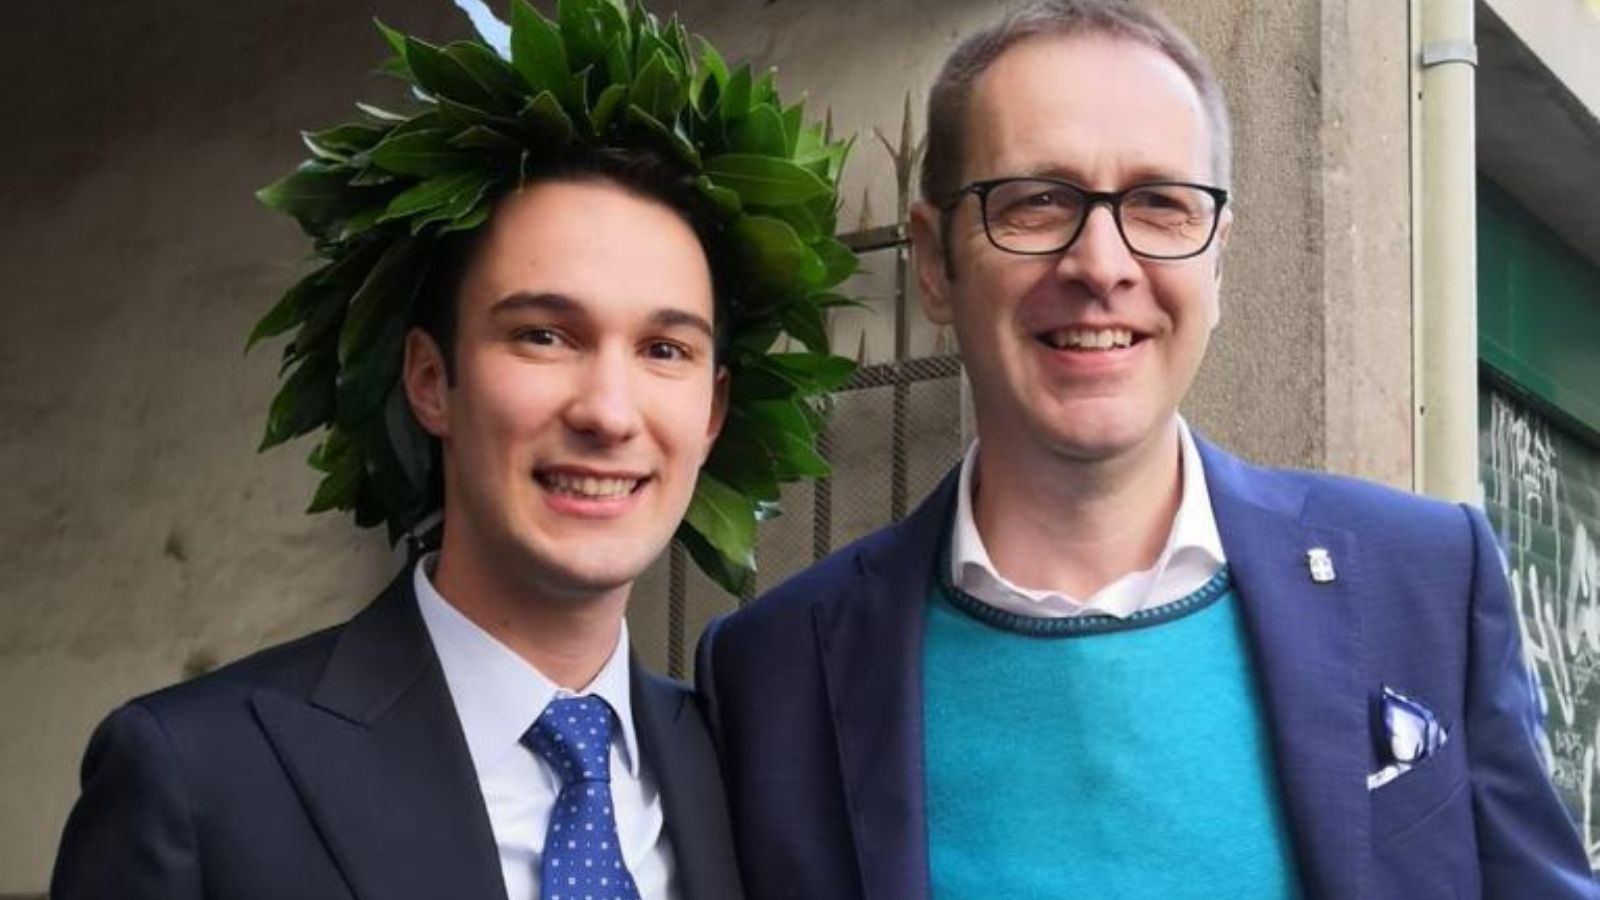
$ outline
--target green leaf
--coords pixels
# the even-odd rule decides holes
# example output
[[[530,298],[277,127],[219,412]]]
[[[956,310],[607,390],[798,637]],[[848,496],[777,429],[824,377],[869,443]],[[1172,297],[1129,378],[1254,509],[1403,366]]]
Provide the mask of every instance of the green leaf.
[[[664,54],[658,51],[651,55],[633,83],[628,95],[629,103],[638,107],[660,122],[673,122],[687,101],[687,88],[680,74],[673,71]]]
[[[811,247],[822,260],[826,268],[826,273],[819,287],[832,287],[863,270],[856,254],[840,241],[832,237],[824,237],[811,243]]]
[[[741,251],[751,278],[759,285],[771,290],[791,290],[798,284],[815,284],[827,273],[823,261],[799,237],[793,228],[782,220],[761,216],[744,216],[732,227],[732,234]]]
[[[555,149],[565,148],[575,136],[575,128],[571,119],[551,91],[543,91],[531,100],[519,114],[519,118],[535,132],[538,143],[548,144]]]
[[[752,87],[750,100],[752,107],[763,104],[772,104],[777,102],[777,98],[775,86],[776,68],[769,68]]]
[[[351,298],[338,343],[338,360],[341,366],[349,366],[366,348],[377,326],[387,319],[409,320],[409,295],[415,286],[427,256],[420,242],[414,239],[403,239],[392,243],[368,274],[361,286]]]
[[[820,353],[829,353],[829,342],[826,323],[821,308],[811,303],[796,301],[785,306],[781,316],[784,330],[811,350]]]
[[[430,256],[420,243],[412,240],[395,242],[350,302],[350,308],[339,336],[338,351],[341,368],[337,388],[337,411],[340,422],[357,421],[375,415],[399,378],[403,353],[404,335],[411,320],[414,298]]]
[[[458,230],[459,226],[455,224],[480,204],[488,193],[494,182],[485,178],[476,188],[463,191],[450,201],[427,212],[419,214],[411,220],[410,230],[413,235],[421,233],[425,227],[436,222],[452,222],[451,230]]]
[[[366,150],[379,141],[386,133],[387,129],[362,123],[352,123],[317,132],[302,132],[303,141],[313,154],[328,160],[344,161],[352,154]]]
[[[308,515],[332,509],[347,509],[353,504],[364,472],[360,451],[354,444],[347,442],[334,446],[335,439],[342,434],[336,429],[314,456],[319,460],[313,464],[327,472],[319,485],[307,510]]]
[[[448,139],[451,145],[458,148],[508,152],[516,152],[523,146],[521,142],[487,125],[474,125]]]
[[[258,450],[264,450],[309,432],[331,419],[335,402],[335,361],[332,354],[318,354],[301,360],[276,394],[269,409],[264,437]]]
[[[756,518],[755,505],[751,500],[702,470],[685,517],[685,522],[697,532],[717,553],[745,567],[753,568]]]
[[[694,146],[637,106],[630,105],[626,108],[626,120],[635,134],[642,134],[644,139],[653,143],[661,149],[674,155],[687,166],[698,169],[700,160]]]
[[[726,86],[723,90],[720,106],[721,116],[725,123],[733,123],[747,116],[749,112],[752,76],[748,64],[741,64],[727,80]]]
[[[445,97],[473,107],[492,108],[496,105],[492,89],[478,81],[470,71],[440,48],[407,35],[405,39],[405,58],[420,87],[435,97]]]
[[[781,375],[812,394],[832,391],[845,383],[857,368],[854,362],[844,357],[811,353],[786,353],[782,354],[769,354],[764,360],[765,368]]]
[[[320,267],[297,282],[283,296],[266,315],[256,323],[247,340],[245,348],[245,353],[261,340],[278,336],[299,325],[308,318],[315,307],[321,285],[321,280],[331,268],[331,264]]]
[[[749,565],[740,560],[731,559],[718,552],[698,532],[685,522],[679,528],[676,534],[677,539],[686,549],[695,563],[711,580],[734,596],[743,597],[753,592],[755,572],[752,559]]]
[[[730,129],[730,140],[745,153],[756,154],[767,157],[788,157],[788,141],[785,134],[785,126],[777,109],[770,105],[761,105],[751,109],[748,116],[732,125]]]
[[[782,155],[790,157],[794,156],[803,127],[803,103],[798,102],[783,110],[781,118],[783,123],[786,142]]]
[[[489,175],[481,170],[440,174],[432,177],[397,195],[388,205],[378,221],[382,222],[405,218],[453,202],[461,193],[478,192]]]
[[[792,481],[800,478],[823,477],[831,473],[830,465],[815,449],[816,434],[807,416],[798,403],[792,400],[749,402],[739,412],[745,416],[753,432],[766,448],[775,465],[775,477],[781,481]]]
[[[614,84],[628,84],[634,79],[634,73],[631,55],[627,44],[626,35],[621,35],[610,40],[607,45],[603,58],[607,82]]]
[[[445,46],[443,53],[462,67],[495,103],[496,107],[502,109],[519,101],[525,90],[515,69],[488,47],[475,41],[457,41]]]
[[[737,192],[726,188],[716,186],[706,177],[702,175],[697,180],[697,186],[703,194],[713,201],[721,215],[730,219],[742,211],[742,203]]]
[[[700,39],[701,63],[692,80],[690,95],[696,110],[707,117],[716,110],[730,76],[726,63],[716,49],[707,41]]]
[[[492,210],[492,203],[481,203],[469,211],[459,216],[442,229],[440,233],[446,233],[454,231],[466,231],[477,227],[487,220]]]
[[[718,438],[703,468],[714,477],[758,503],[776,502],[781,499],[780,483],[773,473],[774,463],[764,444],[750,429],[734,427],[731,419]]]
[[[374,18],[375,25],[395,56],[403,62],[405,61],[406,35],[386,25],[380,20]]]
[[[513,65],[533,92],[550,91],[561,97],[567,91],[570,74],[565,47],[557,28],[525,0],[512,0],[511,16],[512,20],[511,45]]]
[[[368,152],[368,157],[372,163],[390,172],[406,175],[427,177],[465,168],[473,164],[477,158],[451,145],[452,132],[443,130],[426,130],[399,134],[384,140]]]
[[[407,117],[364,102],[356,102],[356,106],[358,110],[373,119],[386,125],[391,124],[396,124],[407,121]]]
[[[606,134],[617,111],[626,100],[629,90],[624,84],[611,84],[604,89],[595,103],[591,116],[594,132],[598,134]]]
[[[557,19],[562,37],[567,50],[569,68],[581,70],[602,62],[607,48],[610,42],[604,33],[598,15],[601,0],[557,0]]]
[[[717,185],[737,191],[746,204],[777,206],[805,202],[814,198],[830,196],[832,192],[828,184],[811,172],[785,159],[741,153],[730,153],[711,158],[706,163],[705,172]]]
[[[325,222],[340,210],[350,205],[350,193],[347,183],[349,176],[348,170],[303,166],[295,172],[256,192],[257,199],[268,207],[291,216],[304,223]]]

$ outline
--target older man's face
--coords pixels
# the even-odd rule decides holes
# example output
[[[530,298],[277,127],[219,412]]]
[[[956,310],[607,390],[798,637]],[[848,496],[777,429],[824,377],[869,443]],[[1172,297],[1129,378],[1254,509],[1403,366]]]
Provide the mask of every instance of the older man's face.
[[[948,244],[939,245],[931,207],[919,207],[918,268],[926,311],[937,322],[954,324],[973,391],[980,435],[987,451],[1002,448],[1011,463],[1024,465],[1049,459],[1104,460],[1151,448],[1169,429],[1175,409],[1192,382],[1218,317],[1218,248],[1227,231],[1226,215],[1211,249],[1189,260],[1159,261],[1134,256],[1124,244],[1108,207],[1093,207],[1077,241],[1064,252],[1040,256],[1008,255],[986,239],[977,197],[967,194],[950,213]],[[1113,191],[1152,181],[1211,182],[1209,127],[1198,93],[1181,70],[1157,50],[1130,41],[1089,35],[1030,38],[1008,50],[977,82],[969,107],[962,182],[1036,174],[1064,179],[1091,190]]]

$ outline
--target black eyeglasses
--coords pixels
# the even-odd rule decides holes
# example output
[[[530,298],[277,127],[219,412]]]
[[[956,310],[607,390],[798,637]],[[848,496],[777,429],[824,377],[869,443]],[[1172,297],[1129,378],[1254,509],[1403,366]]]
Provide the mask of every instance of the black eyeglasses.
[[[1149,259],[1176,260],[1196,256],[1210,247],[1229,193],[1221,188],[1184,182],[1148,182],[1113,192],[1095,192],[1061,179],[1045,177],[1008,177],[975,182],[958,190],[941,208],[949,213],[967,193],[977,195],[987,238],[998,249],[1015,254],[1042,255],[1063,252],[1078,239],[1095,204],[1108,205],[1123,241],[1132,254]]]

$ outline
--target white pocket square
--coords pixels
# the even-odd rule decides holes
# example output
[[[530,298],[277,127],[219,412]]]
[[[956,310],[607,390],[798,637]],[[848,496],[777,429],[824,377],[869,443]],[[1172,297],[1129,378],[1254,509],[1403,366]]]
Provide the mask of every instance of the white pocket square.
[[[1384,685],[1381,697],[1381,717],[1386,737],[1384,747],[1388,752],[1388,759],[1378,770],[1368,775],[1367,784],[1369,791],[1378,789],[1399,777],[1443,747],[1448,739],[1448,734],[1427,706]]]

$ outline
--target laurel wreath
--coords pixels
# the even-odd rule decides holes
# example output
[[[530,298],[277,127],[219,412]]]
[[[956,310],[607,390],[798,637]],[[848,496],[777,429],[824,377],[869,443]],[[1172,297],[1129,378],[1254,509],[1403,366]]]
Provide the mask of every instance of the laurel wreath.
[[[653,148],[697,175],[698,189],[715,204],[732,259],[727,279],[729,412],[676,536],[710,578],[736,594],[752,585],[757,523],[779,512],[780,485],[831,471],[815,447],[829,392],[850,377],[854,363],[829,351],[826,317],[830,307],[853,303],[834,290],[859,267],[856,255],[834,237],[838,180],[849,145],[804,118],[802,103],[782,104],[770,73],[755,78],[748,64],[732,68],[708,42],[621,0],[561,0],[553,23],[523,0],[512,0],[509,51],[504,57],[480,38],[437,46],[377,24],[394,54],[383,68],[410,83],[417,109],[402,114],[359,102],[360,119],[302,136],[312,157],[257,195],[262,204],[294,217],[311,240],[319,266],[292,286],[252,330],[246,346],[290,333],[260,450],[320,431],[308,461],[322,476],[307,512],[349,510],[360,527],[386,525],[390,542],[419,537],[440,510],[439,449],[411,416],[400,382],[404,335],[440,238],[484,225],[495,203],[551,158],[577,146]]]

